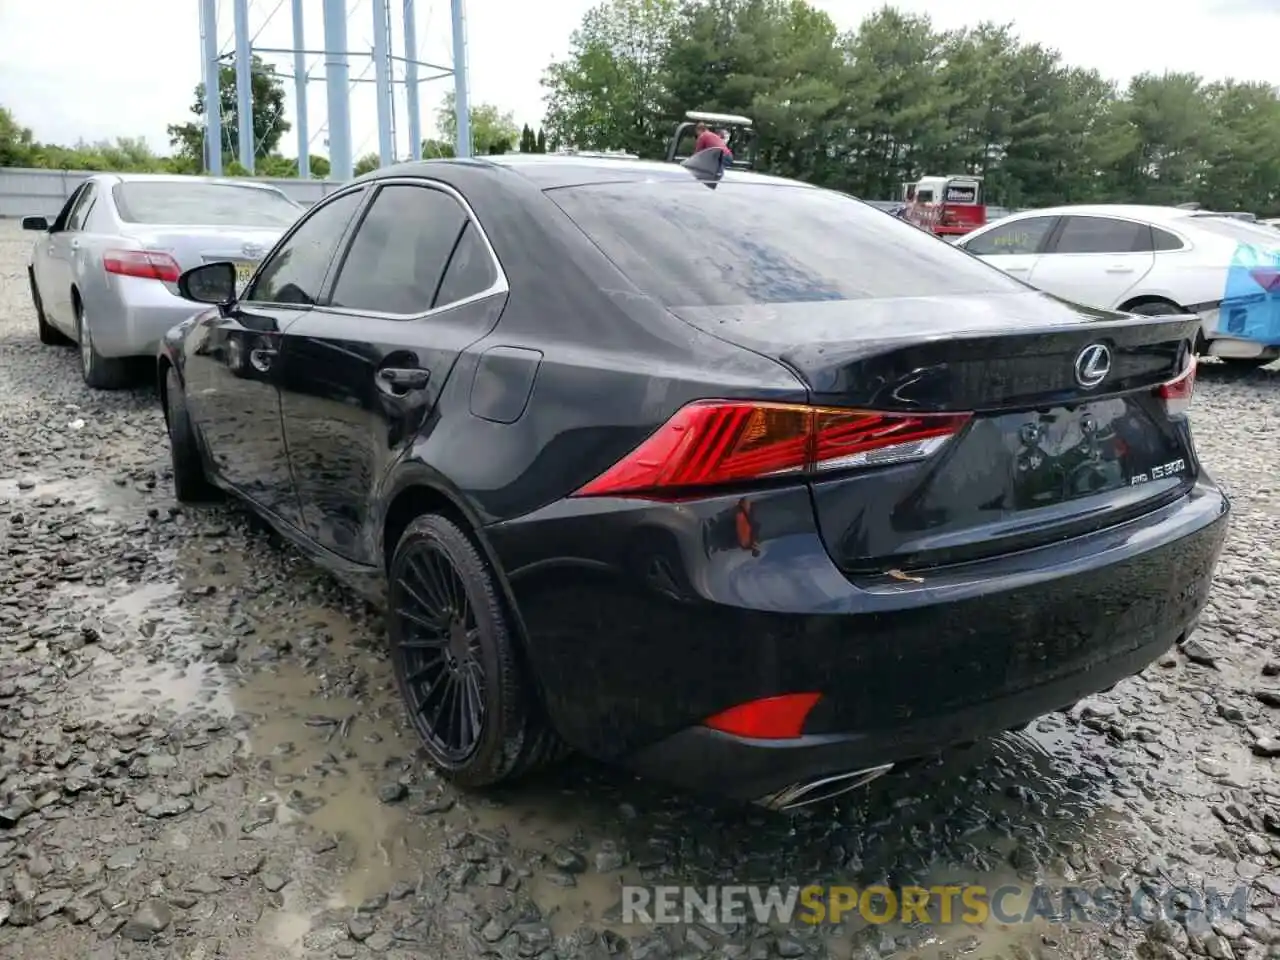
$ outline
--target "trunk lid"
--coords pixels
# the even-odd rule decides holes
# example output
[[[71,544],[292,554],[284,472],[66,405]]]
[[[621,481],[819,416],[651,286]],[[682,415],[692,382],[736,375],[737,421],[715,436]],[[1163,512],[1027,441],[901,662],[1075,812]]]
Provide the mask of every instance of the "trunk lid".
[[[1199,472],[1185,417],[1171,414],[1156,390],[1185,370],[1199,322],[1196,317],[1138,318],[1080,308],[1034,291],[1013,294],[677,308],[673,312],[697,328],[782,362],[805,382],[815,405],[895,412],[970,412],[970,422],[933,456],[920,461],[857,471],[811,484],[818,525],[834,561],[849,573],[867,573],[959,562],[1033,546],[1122,522],[1178,497]],[[1088,387],[1077,373],[1103,376]],[[1101,358],[1086,349],[1104,346]]]
[[[236,264],[241,285],[246,283],[259,262],[268,253],[283,234],[283,229],[252,227],[216,226],[154,226],[132,225],[125,235],[138,242],[143,249],[167,253],[173,257],[183,271],[208,262],[230,261]],[[176,284],[166,284],[176,293]]]

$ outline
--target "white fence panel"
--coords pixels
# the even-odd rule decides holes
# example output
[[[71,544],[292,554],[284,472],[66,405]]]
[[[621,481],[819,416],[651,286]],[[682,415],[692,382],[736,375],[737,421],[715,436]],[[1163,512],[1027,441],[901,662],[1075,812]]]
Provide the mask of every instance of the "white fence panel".
[[[34,215],[55,216],[70,195],[83,180],[92,174],[87,171],[36,169],[0,167],[0,218]],[[303,206],[310,206],[342,185],[340,181],[290,178],[241,178],[247,180],[273,185]]]

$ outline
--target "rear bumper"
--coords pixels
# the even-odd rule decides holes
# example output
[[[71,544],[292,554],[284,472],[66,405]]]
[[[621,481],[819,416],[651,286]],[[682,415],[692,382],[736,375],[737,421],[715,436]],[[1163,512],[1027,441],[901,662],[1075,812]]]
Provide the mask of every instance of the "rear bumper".
[[[1182,635],[1182,630],[1174,634],[1159,633],[1137,648],[1120,653],[1063,678],[996,697],[926,721],[905,721],[890,728],[866,733],[816,734],[785,741],[752,740],[728,735],[700,726],[687,728],[629,757],[628,764],[639,773],[677,784],[695,791],[745,801],[760,801],[788,787],[841,774],[870,769],[928,755],[946,747],[991,736],[1070,705],[1144,669]]]
[[[165,332],[201,309],[200,305],[186,300],[173,293],[161,282],[133,277],[112,277],[99,302],[86,301],[86,312],[90,319],[95,347],[104,357],[155,356]]]
[[[752,801],[800,781],[907,760],[1019,725],[1137,673],[1191,628],[1204,605],[1225,535],[1229,504],[1213,483],[1203,479],[1183,498],[1139,519],[1060,543],[984,561],[927,571],[921,584],[886,577],[854,582],[836,569],[815,533],[808,491],[784,489],[750,497],[756,541],[744,549],[735,534],[738,497],[671,506],[618,501],[561,502],[524,519],[487,528],[525,624],[530,659],[552,722],[572,746],[686,787]],[[822,693],[800,738],[786,741],[746,740],[708,731],[700,722],[734,705],[801,691]]]

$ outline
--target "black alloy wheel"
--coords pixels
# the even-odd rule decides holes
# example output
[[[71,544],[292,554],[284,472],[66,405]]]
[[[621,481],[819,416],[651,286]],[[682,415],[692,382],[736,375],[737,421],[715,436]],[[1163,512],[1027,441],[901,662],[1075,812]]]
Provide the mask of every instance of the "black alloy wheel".
[[[463,787],[484,787],[515,777],[557,754],[557,741],[540,719],[521,663],[495,579],[470,537],[452,519],[429,513],[414,520],[402,536],[390,564],[387,619],[393,670],[411,721],[432,763],[450,780]]]
[[[403,661],[406,689],[414,716],[423,722],[418,729],[433,749],[453,764],[465,762],[477,749],[485,717],[485,688],[487,681],[480,643],[480,626],[460,575],[438,542],[426,541],[414,545],[406,554],[397,582],[399,601],[396,612],[405,625],[396,649]]]

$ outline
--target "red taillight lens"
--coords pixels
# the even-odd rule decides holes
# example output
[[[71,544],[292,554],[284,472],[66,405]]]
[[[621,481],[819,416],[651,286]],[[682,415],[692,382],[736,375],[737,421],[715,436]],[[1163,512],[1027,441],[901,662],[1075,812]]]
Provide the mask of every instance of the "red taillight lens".
[[[1191,355],[1186,369],[1176,378],[1158,387],[1156,393],[1165,403],[1167,411],[1171,415],[1185,414],[1191,404],[1197,367],[1197,360],[1195,356]]]
[[[819,693],[799,693],[766,698],[739,705],[724,711],[704,721],[702,726],[735,736],[753,739],[793,739],[801,736],[806,719],[821,697]]]
[[[104,255],[104,269],[109,273],[117,275],[159,280],[167,282],[176,282],[181,274],[181,269],[173,257],[166,253],[154,251],[122,250],[109,250]]]
[[[970,414],[899,414],[801,405],[728,401],[698,401],[683,408],[630,454],[576,492],[575,496],[628,496],[666,499],[686,490],[787,475],[809,475],[825,471],[896,464],[921,459],[934,453],[968,422]]]
[[[1268,267],[1261,267],[1250,270],[1250,277],[1269,293],[1280,293],[1280,268]]]

